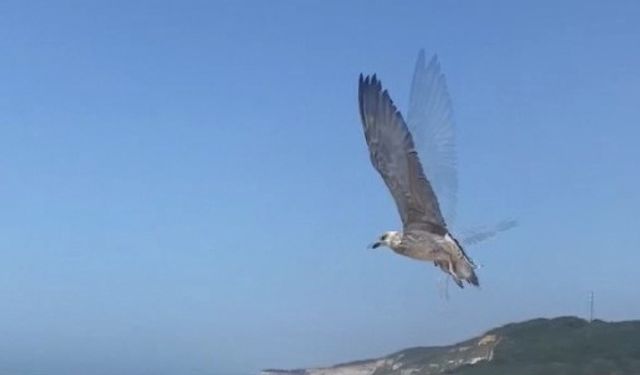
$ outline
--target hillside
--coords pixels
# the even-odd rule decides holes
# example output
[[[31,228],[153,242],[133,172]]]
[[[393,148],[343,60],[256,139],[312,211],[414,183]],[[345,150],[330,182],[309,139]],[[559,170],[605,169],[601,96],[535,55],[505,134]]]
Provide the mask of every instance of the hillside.
[[[497,375],[501,374],[516,375],[601,375],[605,374],[628,375],[640,375],[640,321],[614,322],[595,321],[590,323],[576,317],[562,317],[553,319],[538,319],[506,325],[489,331],[483,335],[451,346],[410,348],[381,358],[354,362],[323,368],[288,370],[264,370],[261,375],[416,375],[421,374]]]

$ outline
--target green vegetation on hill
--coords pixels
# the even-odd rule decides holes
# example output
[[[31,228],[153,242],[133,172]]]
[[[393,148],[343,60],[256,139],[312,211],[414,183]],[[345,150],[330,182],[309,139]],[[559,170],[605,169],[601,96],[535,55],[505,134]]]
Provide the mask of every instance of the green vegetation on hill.
[[[463,375],[611,375],[640,375],[640,322],[607,323],[602,321],[589,322],[573,317],[551,319],[538,319],[521,323],[507,325],[489,332],[498,335],[502,339],[495,349],[493,360],[456,369],[453,373]]]
[[[406,349],[381,358],[347,363],[317,370],[270,370],[268,375],[295,375],[318,374],[338,375],[346,374],[395,375],[411,374],[416,375],[438,375],[442,374],[461,375],[640,375],[640,321],[614,322],[595,321],[590,323],[576,317],[562,317],[553,319],[537,319],[519,323],[513,323],[492,330],[481,336],[454,345],[435,347],[419,347]]]

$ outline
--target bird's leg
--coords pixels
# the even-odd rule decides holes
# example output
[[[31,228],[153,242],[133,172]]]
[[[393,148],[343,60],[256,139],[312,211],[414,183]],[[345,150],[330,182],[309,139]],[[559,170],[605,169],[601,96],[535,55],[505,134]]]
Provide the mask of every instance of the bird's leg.
[[[448,270],[451,275],[455,278],[457,278],[457,277],[454,271],[453,267],[453,263],[452,261],[448,261]]]
[[[451,260],[449,260],[448,265],[448,270],[454,282],[461,288],[463,288],[463,284],[459,277],[457,275],[454,270],[453,263]]]

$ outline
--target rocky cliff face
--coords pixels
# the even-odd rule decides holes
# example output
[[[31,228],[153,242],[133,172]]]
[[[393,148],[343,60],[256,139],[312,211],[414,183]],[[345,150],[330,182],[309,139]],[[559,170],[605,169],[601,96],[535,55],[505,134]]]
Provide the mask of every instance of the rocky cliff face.
[[[292,370],[277,370],[271,369],[262,371],[260,375],[409,375],[413,374],[430,375],[441,374],[466,365],[472,365],[479,362],[492,360],[495,346],[499,343],[500,337],[494,334],[488,334],[481,337],[455,345],[442,347],[423,347],[407,349],[381,358],[337,365],[329,367]]]

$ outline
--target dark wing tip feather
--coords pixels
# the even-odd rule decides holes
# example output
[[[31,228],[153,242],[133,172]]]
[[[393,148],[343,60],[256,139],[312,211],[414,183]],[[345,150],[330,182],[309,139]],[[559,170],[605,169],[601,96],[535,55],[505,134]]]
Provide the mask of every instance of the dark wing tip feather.
[[[462,281],[463,280],[461,280],[456,277],[451,276],[453,280],[459,288],[464,289],[464,285]]]
[[[429,65],[433,65],[432,64],[437,66],[439,71],[439,58],[437,54],[434,54],[430,60]]]
[[[366,103],[365,96],[369,95],[371,84],[371,76],[360,73],[359,77],[358,92],[358,104],[362,123],[366,128]]]
[[[479,287],[479,280],[475,272],[472,271],[472,274],[467,280],[469,283],[477,287]]]
[[[383,89],[381,81],[378,79],[376,74],[363,76],[361,72],[359,80],[359,102],[361,114],[364,114],[364,96],[370,95],[374,97],[381,107],[387,107],[386,103],[388,103],[388,107],[395,116],[399,116],[401,121],[400,124],[405,125],[401,114],[395,105],[387,89]]]
[[[425,61],[426,57],[424,48],[423,48],[419,50],[417,64],[415,65],[420,66],[424,66]]]

